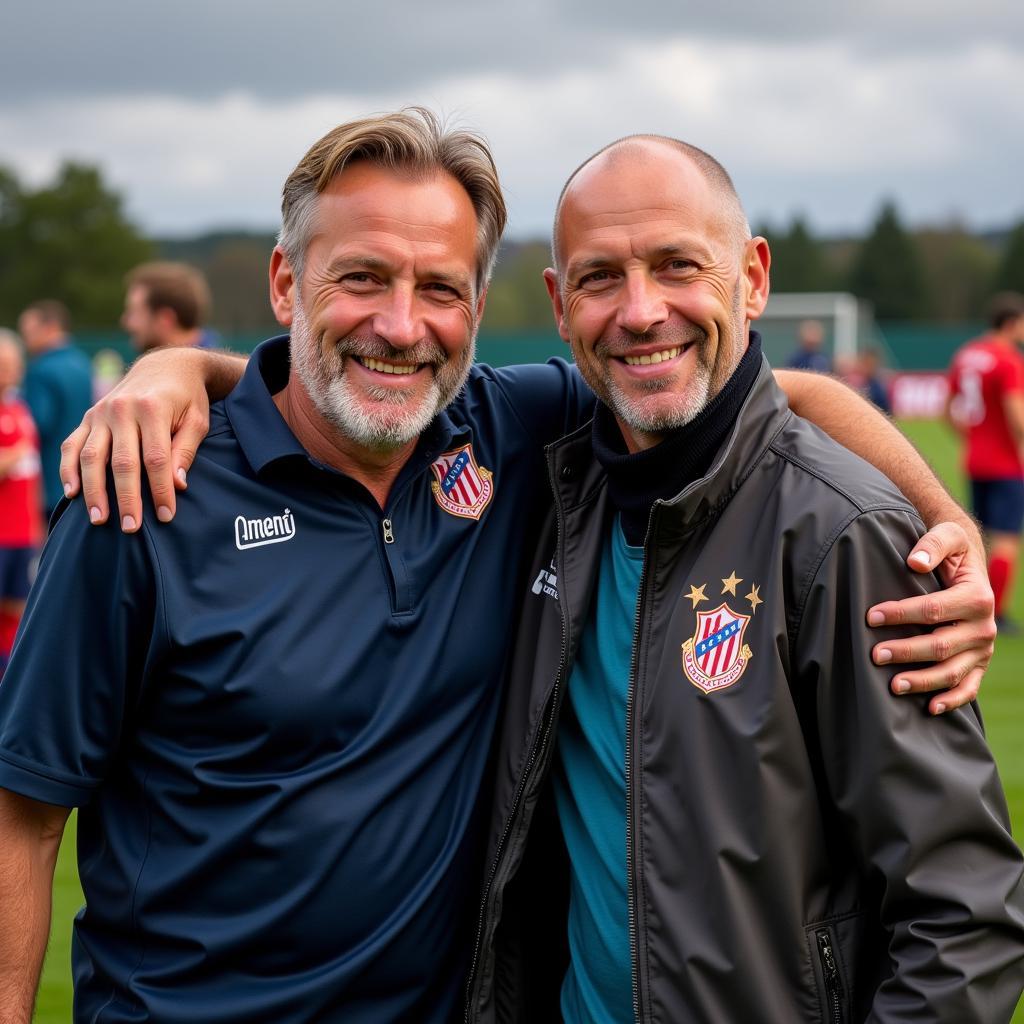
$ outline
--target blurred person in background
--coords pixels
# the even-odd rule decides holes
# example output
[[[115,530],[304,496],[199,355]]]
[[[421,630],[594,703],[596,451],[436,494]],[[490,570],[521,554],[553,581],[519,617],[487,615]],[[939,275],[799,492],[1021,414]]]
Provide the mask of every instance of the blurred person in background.
[[[945,416],[965,439],[965,471],[970,481],[973,512],[982,525],[988,548],[988,572],[994,595],[997,624],[1003,633],[1019,633],[1019,626],[1005,618],[1019,550],[1021,526],[1024,521],[1024,359],[1018,346],[1024,341],[1024,296],[1018,293],[1000,293],[990,302],[990,332],[965,344],[954,356],[950,370],[950,392]]]
[[[30,412],[17,393],[25,370],[18,338],[13,332],[0,329],[0,678],[6,666],[31,584],[37,553],[43,538],[40,459],[37,433]]]
[[[786,364],[791,368],[826,373],[831,372],[831,361],[826,353],[822,351],[824,340],[824,328],[819,320],[808,319],[801,322],[798,329],[798,347]]]
[[[44,490],[44,511],[48,518],[64,494],[59,474],[60,445],[69,432],[75,428],[92,403],[91,365],[87,356],[73,344],[70,335],[70,316],[65,304],[48,299],[32,303],[19,315],[18,328],[30,360],[24,381],[23,395],[38,431]]]
[[[133,345],[141,352],[170,347],[209,347],[210,341],[204,326],[211,304],[209,287],[203,275],[195,268],[185,263],[161,261],[140,264],[127,275],[125,305],[121,320],[122,327],[130,335]]]
[[[892,412],[887,389],[882,372],[883,362],[881,353],[877,348],[869,347],[860,355],[859,364],[861,375],[860,391],[876,406],[889,416]]]

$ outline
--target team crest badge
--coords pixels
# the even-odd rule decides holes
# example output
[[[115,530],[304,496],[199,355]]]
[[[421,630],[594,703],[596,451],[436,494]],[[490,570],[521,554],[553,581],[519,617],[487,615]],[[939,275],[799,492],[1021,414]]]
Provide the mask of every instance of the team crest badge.
[[[749,646],[743,643],[744,633],[752,616],[736,612],[724,601],[712,611],[697,611],[695,634],[682,645],[682,660],[684,673],[691,682],[705,693],[711,693],[729,687],[738,681],[746,669],[752,656]]]
[[[439,506],[450,514],[462,518],[479,519],[492,497],[494,489],[493,473],[486,468],[477,466],[470,443],[460,448],[444,454],[431,464],[435,478],[431,483],[432,491]]]

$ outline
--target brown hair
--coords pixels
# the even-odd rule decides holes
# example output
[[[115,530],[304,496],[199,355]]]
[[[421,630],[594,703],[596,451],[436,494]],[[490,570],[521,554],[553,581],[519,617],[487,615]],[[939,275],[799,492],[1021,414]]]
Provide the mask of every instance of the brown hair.
[[[1024,296],[1016,292],[1003,292],[994,296],[989,303],[989,320],[991,327],[995,330],[1000,330],[1008,323],[1024,315]]]
[[[298,280],[301,276],[305,253],[313,232],[318,197],[349,163],[364,160],[383,167],[420,174],[442,171],[452,176],[466,191],[474,207],[478,222],[476,286],[479,293],[489,281],[507,214],[495,164],[485,139],[471,131],[448,129],[432,111],[416,106],[343,124],[330,131],[312,146],[284,183],[282,202],[282,226],[278,240]]]
[[[57,325],[65,334],[71,330],[71,318],[67,307],[63,302],[53,299],[45,299],[32,302],[22,313],[33,313],[45,323]]]
[[[148,262],[135,267],[125,278],[126,289],[141,286],[146,290],[146,304],[153,313],[166,307],[175,313],[180,328],[190,330],[202,325],[208,314],[210,306],[210,293],[206,280],[197,269],[187,264],[176,262]]]

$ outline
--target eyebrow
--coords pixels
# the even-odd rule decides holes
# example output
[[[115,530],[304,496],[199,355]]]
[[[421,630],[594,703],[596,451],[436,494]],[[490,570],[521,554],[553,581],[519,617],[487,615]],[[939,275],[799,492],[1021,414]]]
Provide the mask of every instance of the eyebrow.
[[[688,241],[684,243],[669,243],[658,247],[650,251],[649,257],[659,262],[667,258],[675,256],[695,257],[707,259],[710,254],[707,248],[693,242]],[[571,261],[565,273],[568,278],[574,279],[590,271],[604,269],[616,261],[606,256],[595,256]]]

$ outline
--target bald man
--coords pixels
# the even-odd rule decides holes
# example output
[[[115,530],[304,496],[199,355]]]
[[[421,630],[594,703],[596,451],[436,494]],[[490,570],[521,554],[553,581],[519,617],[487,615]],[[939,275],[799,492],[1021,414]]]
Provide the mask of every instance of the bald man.
[[[1008,1021],[1024,980],[1023,860],[1010,834],[1005,801],[974,705],[929,722],[919,701],[892,701],[871,658],[863,609],[884,594],[934,594],[936,579],[906,575],[901,555],[925,529],[913,508],[888,480],[789,410],[751,329],[768,299],[770,254],[765,238],[752,238],[728,174],[708,154],[673,139],[640,136],[615,143],[581,166],[563,191],[554,227],[554,266],[545,276],[559,330],[599,402],[593,423],[547,449],[553,503],[530,570],[539,583],[523,603],[504,719],[485,892],[470,990],[469,1021],[653,1022],[784,1021]],[[905,629],[886,629],[882,648],[905,651]]]

